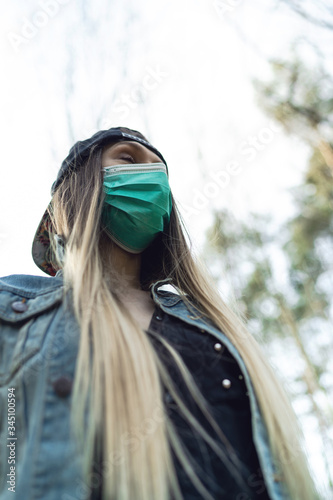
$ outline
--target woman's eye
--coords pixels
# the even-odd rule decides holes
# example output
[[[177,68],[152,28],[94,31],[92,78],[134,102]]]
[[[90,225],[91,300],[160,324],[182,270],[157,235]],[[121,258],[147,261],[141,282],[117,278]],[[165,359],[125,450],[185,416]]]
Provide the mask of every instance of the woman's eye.
[[[122,155],[121,154],[120,159],[131,163],[135,163],[135,161],[132,156],[128,155]]]

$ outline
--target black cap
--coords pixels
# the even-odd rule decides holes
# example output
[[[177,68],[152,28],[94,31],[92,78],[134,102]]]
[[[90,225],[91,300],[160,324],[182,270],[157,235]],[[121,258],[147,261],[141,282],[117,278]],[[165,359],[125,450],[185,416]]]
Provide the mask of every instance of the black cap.
[[[81,141],[76,142],[70,150],[68,155],[62,163],[55,182],[53,184],[51,190],[52,196],[61,183],[63,179],[69,171],[73,171],[79,167],[89,156],[92,146],[99,145],[101,146],[106,143],[114,140],[115,142],[124,141],[132,141],[139,142],[159,156],[163,163],[167,166],[166,162],[160,152],[146,140],[130,132],[139,133],[137,130],[126,129],[125,127],[116,127],[106,130],[101,130],[94,134],[91,138]]]

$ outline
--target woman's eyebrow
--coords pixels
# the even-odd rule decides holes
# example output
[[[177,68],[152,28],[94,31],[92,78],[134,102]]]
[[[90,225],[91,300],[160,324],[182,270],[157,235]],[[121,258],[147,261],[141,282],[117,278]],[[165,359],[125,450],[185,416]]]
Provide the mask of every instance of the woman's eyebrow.
[[[112,146],[113,151],[115,149],[120,148],[123,146],[132,146],[136,149],[138,150],[142,150],[143,149],[141,145],[133,141],[122,141]]]
[[[131,146],[135,148],[139,152],[146,152],[147,148],[146,148],[140,144],[134,141],[121,141],[115,145],[114,149],[121,147],[123,145],[127,146]],[[148,150],[151,155],[154,155],[157,159],[158,157],[158,162],[161,162],[161,160],[156,154],[149,150]]]
[[[118,143],[120,144],[119,145],[123,144],[128,145],[130,145],[138,149],[142,150],[143,148],[144,147],[137,142],[133,141],[122,141]]]

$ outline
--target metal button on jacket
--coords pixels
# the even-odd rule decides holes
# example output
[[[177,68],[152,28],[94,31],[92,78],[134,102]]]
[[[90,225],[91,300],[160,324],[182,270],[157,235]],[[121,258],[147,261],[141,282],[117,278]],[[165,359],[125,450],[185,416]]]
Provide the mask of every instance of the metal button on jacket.
[[[222,344],[220,343],[215,343],[214,348],[217,352],[218,350],[218,352],[222,350]]]
[[[66,376],[60,376],[59,378],[55,380],[52,384],[55,392],[58,396],[63,398],[68,396],[71,392],[72,388],[72,379]]]
[[[26,311],[28,308],[28,306],[24,298],[22,301],[16,301],[11,304],[11,306],[14,312],[18,313],[22,313]]]
[[[229,389],[231,386],[231,381],[228,379],[223,379],[222,381],[222,385],[225,389]]]

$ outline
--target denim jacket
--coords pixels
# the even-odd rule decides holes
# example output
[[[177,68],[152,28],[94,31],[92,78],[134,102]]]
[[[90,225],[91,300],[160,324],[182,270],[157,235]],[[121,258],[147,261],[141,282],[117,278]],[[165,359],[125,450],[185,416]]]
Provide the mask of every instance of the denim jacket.
[[[81,456],[77,453],[70,437],[69,420],[72,382],[74,378],[80,333],[71,307],[65,307],[63,300],[63,281],[60,271],[55,278],[20,275],[14,275],[0,279],[0,434],[1,438],[0,461],[0,500],[18,499],[31,500],[84,500],[89,496],[90,490],[85,483],[81,471]],[[265,427],[247,369],[239,353],[227,337],[207,321],[195,315],[194,309],[190,310],[179,295],[159,289],[163,283],[159,282],[152,286],[152,299],[165,313],[179,318],[185,322],[213,335],[229,350],[238,363],[248,388],[252,419],[253,438],[268,492],[272,500],[289,500],[274,466]]]

